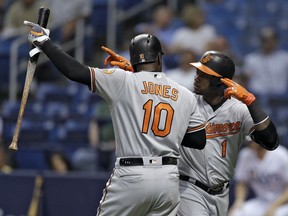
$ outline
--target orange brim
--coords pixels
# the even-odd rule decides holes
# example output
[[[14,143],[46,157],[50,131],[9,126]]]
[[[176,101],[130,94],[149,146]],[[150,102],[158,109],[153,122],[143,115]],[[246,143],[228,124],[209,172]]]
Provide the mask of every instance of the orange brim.
[[[193,63],[189,63],[192,65],[203,72],[210,75],[218,77],[222,77],[221,75],[209,68],[200,62],[191,62]]]

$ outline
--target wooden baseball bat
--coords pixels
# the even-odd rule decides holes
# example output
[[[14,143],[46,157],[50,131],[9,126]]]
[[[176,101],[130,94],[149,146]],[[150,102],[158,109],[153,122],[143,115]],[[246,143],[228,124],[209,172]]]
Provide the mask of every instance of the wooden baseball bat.
[[[31,82],[32,82],[35,71],[40,53],[38,53],[33,56],[34,57],[30,57],[28,62],[27,69],[22,97],[19,111],[15,129],[14,132],[12,142],[9,147],[9,149],[16,150],[18,149],[18,141],[20,129],[23,117],[23,114],[26,106],[28,95],[30,90]],[[43,7],[41,7],[38,12],[38,24],[43,27],[46,28],[48,21],[50,13],[50,9]],[[31,49],[35,48],[33,45]]]
[[[43,177],[39,175],[37,175],[35,179],[34,191],[33,192],[32,198],[28,211],[27,216],[37,216],[39,205],[40,200],[41,196],[42,187],[43,183]]]

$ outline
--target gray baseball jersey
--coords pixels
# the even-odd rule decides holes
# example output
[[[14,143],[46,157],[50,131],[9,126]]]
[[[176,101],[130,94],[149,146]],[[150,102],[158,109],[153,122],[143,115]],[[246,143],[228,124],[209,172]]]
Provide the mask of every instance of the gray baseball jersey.
[[[187,130],[190,132],[196,131],[204,128],[203,118],[199,111],[194,94],[189,91],[170,79],[167,78],[165,74],[160,72],[156,73],[148,72],[129,73],[119,69],[104,69],[92,68],[92,77],[91,90],[103,97],[109,106],[115,134],[116,144],[116,154],[118,157],[143,156],[172,156],[179,157],[179,146]]]
[[[205,102],[202,96],[197,95],[196,98],[202,115],[206,121],[206,134],[207,142],[205,148],[202,150],[180,148],[181,157],[179,161],[179,170],[180,174],[185,175],[197,180],[210,187],[216,187],[230,180],[234,174],[234,172],[238,156],[238,153],[245,136],[252,132],[254,124],[246,105],[236,99],[232,98],[228,100],[214,112],[210,105]],[[180,181],[180,187],[181,199],[179,211],[178,215],[190,215],[191,210],[192,208],[196,216],[205,215],[217,215],[221,216],[227,214],[228,204],[228,193],[227,191],[221,195],[216,196],[212,196],[189,182]],[[200,199],[205,199],[202,201],[198,199]],[[211,202],[211,206],[208,204]]]
[[[114,216],[124,215],[128,216],[155,215],[163,216],[176,215],[180,200],[179,191],[178,169],[176,165],[162,166],[158,159],[165,156],[179,158],[179,146],[185,134],[200,130],[205,127],[205,122],[198,109],[195,96],[187,89],[166,77],[166,75],[160,72],[147,72],[143,71],[136,73],[131,73],[118,69],[106,69],[90,68],[91,74],[91,90],[102,96],[109,106],[115,134],[117,161],[116,159],[115,168],[108,182],[98,209],[98,215],[105,215]],[[144,162],[144,166],[120,166],[120,157],[142,157]],[[146,161],[156,161],[152,164]]]

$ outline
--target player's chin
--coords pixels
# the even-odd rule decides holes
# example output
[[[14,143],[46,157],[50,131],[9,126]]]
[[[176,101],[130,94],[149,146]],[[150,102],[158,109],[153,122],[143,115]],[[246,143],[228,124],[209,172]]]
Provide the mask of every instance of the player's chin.
[[[194,87],[194,93],[197,94],[201,95],[201,89],[199,87],[195,86]]]

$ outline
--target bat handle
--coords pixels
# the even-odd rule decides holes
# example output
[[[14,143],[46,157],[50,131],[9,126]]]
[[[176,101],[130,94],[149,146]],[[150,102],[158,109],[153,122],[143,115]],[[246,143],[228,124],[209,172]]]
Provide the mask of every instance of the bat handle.
[[[14,137],[9,147],[9,149],[17,151],[15,150],[18,150],[17,142],[18,140],[19,139],[15,140],[14,141]]]
[[[47,27],[49,17],[50,13],[50,9],[49,8],[41,7],[38,12],[38,19],[37,23],[41,26],[45,28]],[[30,56],[30,60],[31,62],[35,62],[37,63],[40,53],[37,53],[37,54],[31,57]],[[32,43],[31,48],[31,50],[35,48],[35,47]]]

